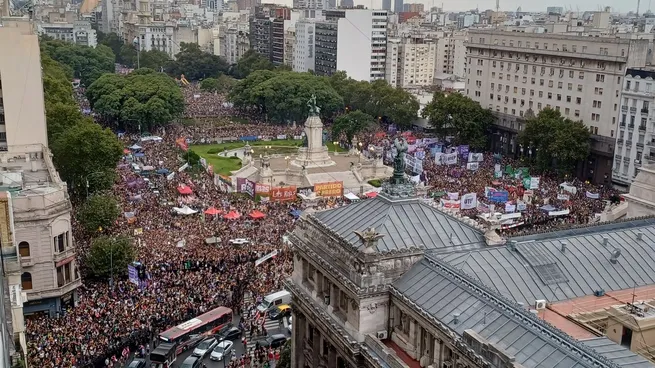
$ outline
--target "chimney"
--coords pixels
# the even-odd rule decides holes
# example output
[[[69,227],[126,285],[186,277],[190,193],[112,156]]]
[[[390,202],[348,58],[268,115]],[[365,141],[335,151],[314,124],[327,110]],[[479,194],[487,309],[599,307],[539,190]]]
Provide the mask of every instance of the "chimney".
[[[606,246],[607,246],[609,242],[609,238],[605,236],[601,239],[603,239],[603,245]]]
[[[610,261],[612,264],[616,264],[621,254],[621,250],[617,248],[613,250],[611,256]]]
[[[459,322],[459,318],[460,314],[458,313],[453,313],[453,322],[454,324],[458,324]]]
[[[561,247],[560,249],[563,254],[566,251],[567,247],[567,241],[561,241]]]
[[[640,240],[641,241],[643,237],[643,233],[641,232],[637,232],[636,236],[637,240]]]

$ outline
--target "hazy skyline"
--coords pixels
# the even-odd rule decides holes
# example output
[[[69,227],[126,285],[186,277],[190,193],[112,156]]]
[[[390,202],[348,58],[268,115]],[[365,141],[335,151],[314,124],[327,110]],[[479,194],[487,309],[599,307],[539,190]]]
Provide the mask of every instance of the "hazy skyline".
[[[637,7],[637,0],[632,0],[619,2],[615,0],[609,3],[599,3],[598,1],[586,0],[575,2],[570,2],[565,4],[551,3],[542,5],[534,1],[508,0],[500,0],[500,11],[514,11],[520,6],[522,11],[535,12],[545,12],[547,7],[552,6],[556,7],[559,6],[567,8],[578,9],[581,11],[595,11],[606,6],[611,6],[613,12],[617,12],[626,13],[630,11],[636,11]],[[495,8],[495,0],[486,0],[482,1],[470,0],[405,0],[406,3],[423,3],[428,9],[434,6],[442,7],[447,11],[465,11],[478,8],[481,11]],[[377,9],[381,8],[382,0],[354,0],[355,5],[363,5],[372,9]],[[640,6],[639,12],[643,13],[653,6],[655,6],[654,0],[642,0]],[[273,2],[281,5],[292,6],[292,0],[277,0]]]

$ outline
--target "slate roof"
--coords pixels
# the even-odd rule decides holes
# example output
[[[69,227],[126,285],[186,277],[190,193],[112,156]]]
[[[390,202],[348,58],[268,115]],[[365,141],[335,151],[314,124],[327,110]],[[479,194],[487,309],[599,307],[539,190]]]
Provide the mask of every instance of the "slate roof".
[[[575,340],[541,320],[524,309],[519,308],[511,302],[493,296],[488,289],[437,260],[428,257],[415,265],[393,284],[394,288],[411,301],[461,336],[465,330],[471,329],[510,356],[514,356],[517,362],[526,367],[545,368],[584,368],[597,366],[604,367],[654,367],[648,362],[633,366],[618,353],[616,348],[594,341],[599,350],[609,354],[608,358],[603,357],[590,348]],[[455,324],[453,315],[459,313]],[[618,359],[613,362],[607,359]]]
[[[643,357],[616,343],[605,337],[598,337],[580,341],[590,347],[600,354],[610,359],[622,367],[633,368],[642,368],[653,367],[652,363]]]
[[[505,296],[518,302],[523,302],[527,305],[533,304],[535,300],[544,299],[550,302],[560,301],[593,294],[597,290],[613,291],[648,285],[655,284],[655,224],[651,219],[614,224],[608,227],[594,227],[570,230],[559,234],[567,236],[558,238],[548,234],[544,240],[538,240],[538,235],[512,239],[525,242],[517,243],[515,252],[508,246],[469,251],[435,255],[490,287]],[[622,252],[616,264],[610,262],[611,253],[616,248]],[[565,252],[561,251],[562,240],[567,243]],[[603,237],[609,238],[608,245],[603,244]],[[642,240],[637,240],[637,233],[642,233]]]
[[[362,231],[373,226],[377,232],[385,235],[377,244],[377,251],[381,252],[406,249],[412,247],[424,247],[428,250],[440,249],[448,247],[468,245],[473,248],[481,248],[484,244],[484,237],[482,232],[414,198],[401,200],[391,200],[381,194],[374,199],[362,201],[345,206],[314,213],[313,216],[326,226],[339,234],[354,246],[359,246],[359,240],[353,231]]]

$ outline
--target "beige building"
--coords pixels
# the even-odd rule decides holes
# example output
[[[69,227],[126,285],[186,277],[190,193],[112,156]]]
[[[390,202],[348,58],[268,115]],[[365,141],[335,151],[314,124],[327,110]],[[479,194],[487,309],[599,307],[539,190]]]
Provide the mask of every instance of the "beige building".
[[[72,305],[76,297],[75,290],[81,283],[75,259],[75,249],[71,232],[71,208],[66,185],[60,178],[54,167],[48,147],[44,109],[39,46],[37,36],[14,27],[1,27],[0,32],[0,49],[5,51],[0,54],[0,142],[4,152],[0,152],[0,190],[10,192],[14,225],[14,240],[17,245],[21,268],[20,284],[28,299],[23,306],[25,314],[44,312],[54,315],[66,305]]]
[[[442,37],[437,38],[435,73],[435,75],[446,74],[450,74],[460,78],[466,76],[467,64],[465,41],[467,37],[466,31],[460,31],[458,32],[445,32]]]
[[[284,65],[288,66],[293,69],[294,61],[295,48],[296,40],[296,36],[295,27],[290,27],[286,29],[284,40],[284,47],[285,45],[284,54]]]
[[[620,92],[625,68],[631,66],[643,66],[646,62],[648,41],[627,38],[589,37],[552,34],[523,33],[472,29],[468,33],[467,50],[467,95],[498,115],[498,126],[504,131],[495,135],[494,149],[506,152],[516,152],[520,148],[514,136],[524,128],[526,112],[530,111],[536,114],[544,108],[550,107],[561,112],[564,117],[583,121],[589,128],[592,134],[592,157],[579,169],[581,178],[607,183],[611,174],[614,142],[616,134]]]
[[[387,45],[387,52],[385,72],[385,78],[390,85],[403,88],[428,86],[433,84],[437,47],[434,40],[421,37],[405,37],[389,39]]]

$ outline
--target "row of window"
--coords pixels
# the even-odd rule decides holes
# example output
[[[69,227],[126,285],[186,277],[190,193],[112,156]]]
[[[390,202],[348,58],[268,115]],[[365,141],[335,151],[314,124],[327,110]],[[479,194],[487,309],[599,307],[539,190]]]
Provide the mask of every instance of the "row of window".
[[[516,40],[516,47],[522,47],[538,49],[542,46],[545,51],[549,49],[549,42],[529,41],[526,41]],[[567,52],[578,53],[578,45],[574,44],[570,45],[566,44],[559,44],[553,42],[550,46],[551,50]],[[504,39],[493,39],[493,45],[499,45],[513,47],[515,46],[515,42],[512,38],[507,41]],[[605,47],[598,47],[598,55],[609,55],[609,48]],[[581,54],[590,52],[587,45],[582,45],[580,49]],[[478,40],[480,44],[485,44],[485,38],[481,36]],[[621,52],[622,57],[626,55],[626,50],[622,47]]]
[[[69,239],[68,241],[69,232],[67,231],[54,237],[53,238],[54,252],[55,254],[63,252],[69,248]],[[30,245],[27,241],[23,241],[18,244],[19,251],[20,257],[30,257],[31,255]]]
[[[62,287],[80,278],[78,268],[74,267],[72,262],[56,267],[57,287]],[[30,272],[23,272],[21,275],[21,286],[23,290],[33,290],[33,281],[32,276]]]

